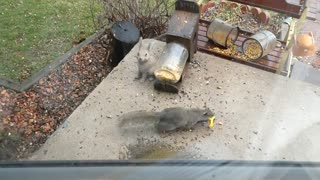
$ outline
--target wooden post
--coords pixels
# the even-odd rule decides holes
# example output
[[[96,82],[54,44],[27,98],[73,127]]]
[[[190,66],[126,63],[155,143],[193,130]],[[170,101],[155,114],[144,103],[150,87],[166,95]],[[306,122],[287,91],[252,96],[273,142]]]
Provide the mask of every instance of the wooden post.
[[[139,30],[138,29],[135,25],[128,21],[119,21],[114,24],[111,29],[113,40],[114,53],[113,54],[111,65],[116,66],[129,52],[139,40],[140,34]]]

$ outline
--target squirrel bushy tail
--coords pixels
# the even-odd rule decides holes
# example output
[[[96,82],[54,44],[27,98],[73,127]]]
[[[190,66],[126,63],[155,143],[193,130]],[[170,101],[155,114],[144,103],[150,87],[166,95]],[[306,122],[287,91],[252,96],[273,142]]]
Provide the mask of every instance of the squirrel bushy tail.
[[[133,111],[122,115],[119,119],[119,127],[123,132],[127,131],[134,131],[136,132],[142,129],[146,130],[147,129],[152,129],[154,130],[156,126],[159,122],[160,120],[159,116],[159,112],[155,112],[142,110],[140,111]]]

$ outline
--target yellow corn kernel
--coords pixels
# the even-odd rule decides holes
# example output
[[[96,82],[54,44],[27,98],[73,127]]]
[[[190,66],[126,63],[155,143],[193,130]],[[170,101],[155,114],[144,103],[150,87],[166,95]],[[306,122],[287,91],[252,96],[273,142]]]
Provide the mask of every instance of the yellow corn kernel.
[[[213,116],[209,118],[208,121],[208,126],[209,128],[213,128],[214,126],[215,116]]]

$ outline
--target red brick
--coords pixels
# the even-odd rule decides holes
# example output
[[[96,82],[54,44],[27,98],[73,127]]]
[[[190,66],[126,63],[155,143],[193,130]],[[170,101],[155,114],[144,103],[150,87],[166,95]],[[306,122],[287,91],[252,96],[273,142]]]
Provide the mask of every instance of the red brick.
[[[252,14],[257,17],[259,17],[260,13],[261,13],[261,9],[256,7],[252,7],[251,10]]]
[[[268,12],[264,11],[260,13],[259,16],[260,21],[265,24],[268,24],[270,19],[270,14]]]
[[[207,4],[208,8],[214,7],[215,6],[215,2],[213,1],[209,1]]]
[[[243,14],[244,14],[250,11],[250,9],[248,5],[241,5],[240,7],[242,15]]]

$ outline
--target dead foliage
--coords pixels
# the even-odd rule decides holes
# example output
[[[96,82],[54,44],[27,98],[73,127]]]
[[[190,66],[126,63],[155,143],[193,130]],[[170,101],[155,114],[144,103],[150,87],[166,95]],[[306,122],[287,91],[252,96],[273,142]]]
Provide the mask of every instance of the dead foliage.
[[[141,33],[144,38],[150,38],[155,37],[164,33],[166,29],[169,16],[174,6],[174,1],[170,0],[121,0],[117,1],[109,0],[101,0],[104,6],[104,10],[102,14],[98,16],[98,21],[100,25],[104,25],[107,23],[111,24],[117,21],[128,20],[137,26]]]

